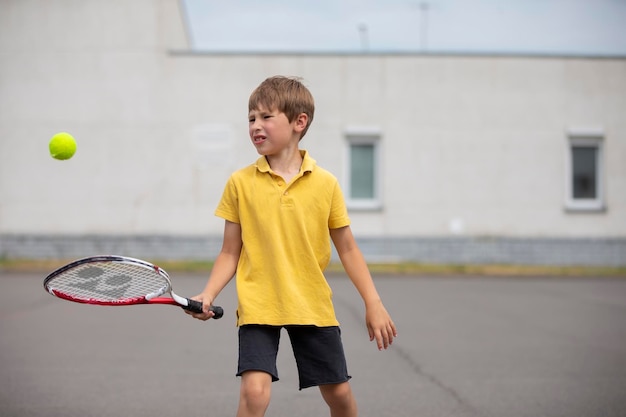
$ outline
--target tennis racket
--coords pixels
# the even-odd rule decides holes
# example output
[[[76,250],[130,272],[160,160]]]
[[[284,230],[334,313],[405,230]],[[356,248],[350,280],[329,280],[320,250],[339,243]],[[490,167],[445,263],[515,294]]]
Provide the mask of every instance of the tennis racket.
[[[173,292],[171,282],[166,271],[157,266],[145,261],[128,257],[107,255],[83,258],[72,262],[50,273],[44,280],[44,287],[50,294],[66,300],[88,304],[111,306],[119,306],[143,304],[161,304],[178,306],[195,313],[202,313],[202,302],[179,296]],[[210,310],[214,313],[213,319],[220,319],[223,315],[223,309],[218,306],[211,306]],[[172,297],[161,297],[166,294]]]

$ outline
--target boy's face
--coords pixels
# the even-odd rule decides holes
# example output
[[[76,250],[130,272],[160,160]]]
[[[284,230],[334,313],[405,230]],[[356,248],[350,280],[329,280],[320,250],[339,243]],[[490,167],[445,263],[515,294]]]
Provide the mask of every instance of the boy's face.
[[[289,122],[288,118],[284,113],[277,110],[270,110],[263,108],[259,108],[249,112],[249,136],[258,153],[265,156],[276,154],[290,146],[298,143],[303,129],[303,122],[306,127],[306,115],[304,115],[304,123],[301,116],[297,117],[293,122]]]

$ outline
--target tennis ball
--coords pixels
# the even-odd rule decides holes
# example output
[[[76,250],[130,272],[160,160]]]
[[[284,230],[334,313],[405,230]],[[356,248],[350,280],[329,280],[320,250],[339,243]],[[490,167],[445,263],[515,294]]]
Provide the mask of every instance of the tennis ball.
[[[76,152],[77,146],[75,139],[69,133],[61,132],[54,135],[51,139],[49,143],[49,150],[52,157],[59,160],[66,160],[71,158],[74,154]]]

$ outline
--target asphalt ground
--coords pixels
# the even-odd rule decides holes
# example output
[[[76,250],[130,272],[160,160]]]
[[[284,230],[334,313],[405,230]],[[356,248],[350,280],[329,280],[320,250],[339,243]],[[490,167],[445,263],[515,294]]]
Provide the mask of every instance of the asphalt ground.
[[[328,278],[333,288],[354,390],[362,416],[427,417],[626,417],[626,279],[605,278],[544,278],[375,276],[378,289],[400,332],[391,349],[380,353],[368,339],[361,300],[348,279],[339,274]],[[218,298],[226,313],[221,321],[195,321],[173,306],[100,307],[69,303],[43,292],[41,274],[0,272],[0,417],[174,416],[235,416],[240,381],[234,376],[237,358],[237,335],[234,316],[236,302],[234,282]],[[329,415],[317,388],[298,391],[297,373],[287,336],[283,331],[278,365],[281,380],[273,384],[272,400],[267,416],[284,417]],[[205,276],[171,273],[175,290],[182,295],[194,295],[204,286]]]

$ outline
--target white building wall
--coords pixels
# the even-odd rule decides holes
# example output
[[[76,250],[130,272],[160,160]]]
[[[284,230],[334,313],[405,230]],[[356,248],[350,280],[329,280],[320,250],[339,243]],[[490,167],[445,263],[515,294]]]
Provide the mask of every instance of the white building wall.
[[[343,133],[352,126],[381,130],[383,208],[379,211],[351,211],[355,235],[368,237],[453,236],[555,237],[562,238],[626,238],[626,59],[597,59],[550,57],[388,55],[202,55],[188,52],[178,3],[173,0],[106,1],[86,0],[64,1],[4,0],[0,17],[0,234],[85,235],[220,235],[223,221],[212,216],[228,174],[258,157],[247,139],[247,98],[264,77],[279,74],[302,76],[314,95],[317,107],[314,123],[301,145],[344,182],[348,147]],[[602,128],[605,132],[606,211],[579,214],[565,210],[567,128]],[[70,131],[79,143],[75,158],[62,162],[48,157],[47,140],[58,131]]]

